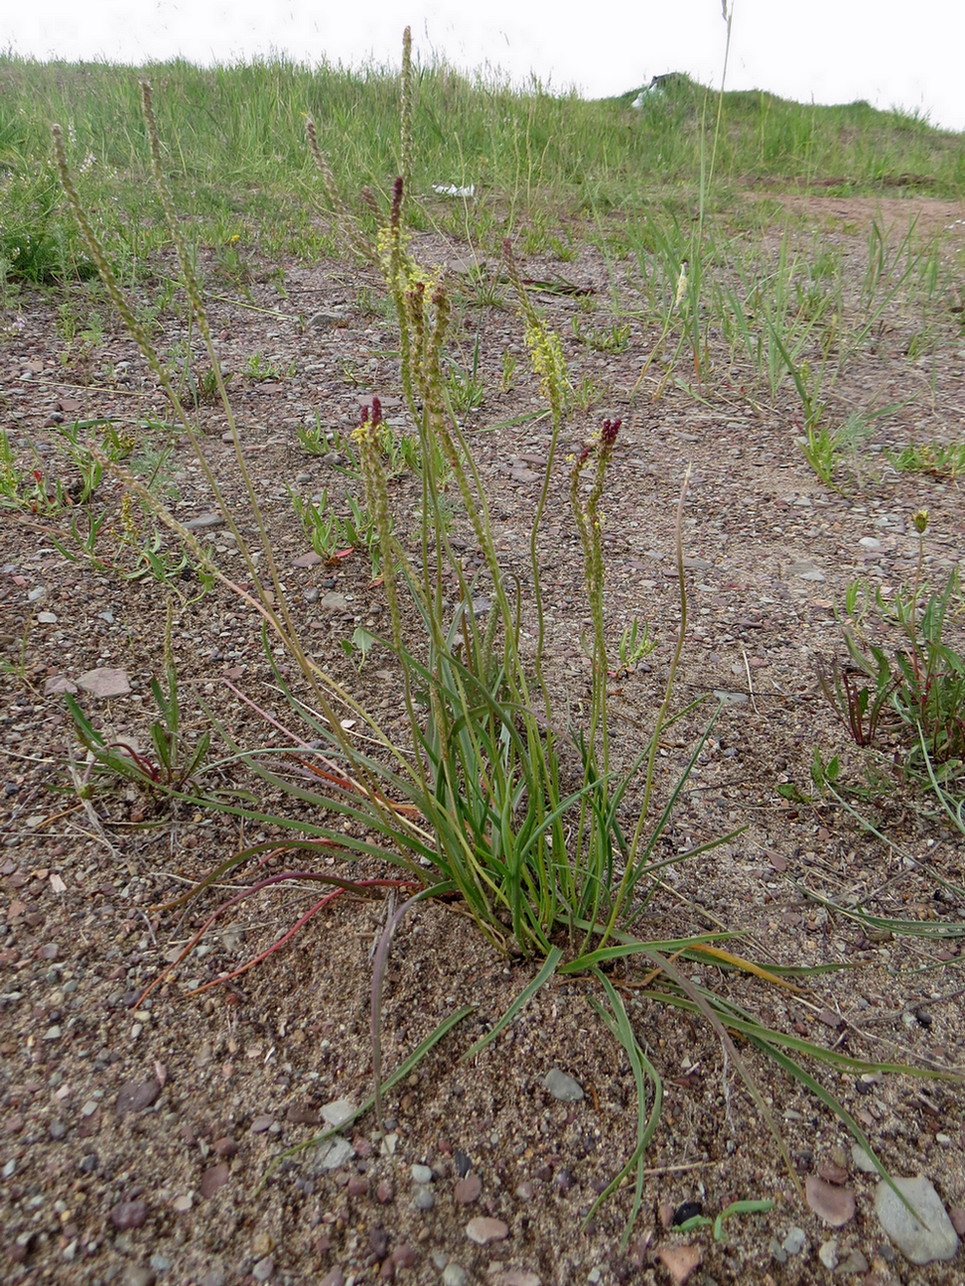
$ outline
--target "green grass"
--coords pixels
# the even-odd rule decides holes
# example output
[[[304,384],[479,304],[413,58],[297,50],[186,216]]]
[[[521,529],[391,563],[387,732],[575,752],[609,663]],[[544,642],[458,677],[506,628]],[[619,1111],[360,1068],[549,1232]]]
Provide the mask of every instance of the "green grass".
[[[84,200],[98,211],[99,228],[111,254],[139,260],[160,242],[161,217],[148,172],[137,79],[148,78],[158,90],[158,127],[168,143],[165,162],[178,210],[198,221],[209,244],[225,247],[247,228],[258,227],[264,254],[318,255],[331,247],[332,229],[321,226],[311,206],[319,187],[304,142],[304,118],[315,120],[320,145],[347,200],[374,229],[376,222],[358,195],[367,187],[385,212],[390,177],[402,168],[398,142],[386,135],[385,123],[397,109],[398,76],[388,69],[311,68],[281,59],[202,69],[182,61],[133,68],[96,64],[41,63],[6,55],[0,59],[0,189],[4,206],[0,250],[6,273],[40,282],[92,272],[67,219],[50,162],[49,125],[61,123]],[[475,234],[494,245],[502,235],[522,234],[528,247],[566,256],[572,252],[566,221],[620,214],[636,222],[658,202],[684,213],[711,145],[718,97],[685,77],[637,112],[630,107],[637,90],[604,101],[515,90],[497,79],[471,78],[439,65],[416,69],[412,121],[412,220],[418,227],[430,217],[424,205],[433,183],[476,184]],[[753,184],[785,188],[832,180],[853,193],[912,190],[952,198],[965,193],[965,156],[959,136],[932,129],[918,120],[856,104],[839,107],[801,106],[764,93],[724,93],[715,158],[715,199],[724,202],[730,186]],[[435,199],[427,204],[458,227],[462,214]],[[22,233],[43,228],[40,248],[24,249]]]

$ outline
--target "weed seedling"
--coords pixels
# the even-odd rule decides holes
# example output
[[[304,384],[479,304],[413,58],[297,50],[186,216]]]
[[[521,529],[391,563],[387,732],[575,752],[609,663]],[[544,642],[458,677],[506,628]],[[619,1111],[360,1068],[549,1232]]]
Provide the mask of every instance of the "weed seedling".
[[[624,352],[628,348],[632,329],[630,323],[621,324],[613,323],[610,327],[588,328],[582,327],[578,318],[574,317],[572,321],[573,334],[576,339],[596,351],[616,354]]]

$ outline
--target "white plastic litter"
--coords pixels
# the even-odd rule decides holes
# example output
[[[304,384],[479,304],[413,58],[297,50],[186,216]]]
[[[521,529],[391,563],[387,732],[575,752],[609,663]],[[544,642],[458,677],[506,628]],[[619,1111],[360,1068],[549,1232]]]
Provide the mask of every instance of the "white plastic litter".
[[[433,184],[433,191],[438,195],[456,198],[473,198],[475,193],[475,185],[461,186],[451,185]]]

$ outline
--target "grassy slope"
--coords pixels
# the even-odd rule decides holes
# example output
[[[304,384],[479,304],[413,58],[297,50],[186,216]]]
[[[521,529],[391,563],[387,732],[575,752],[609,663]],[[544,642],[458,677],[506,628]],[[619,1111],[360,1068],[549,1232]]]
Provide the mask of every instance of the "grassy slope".
[[[171,169],[181,209],[217,222],[245,212],[270,225],[280,215],[303,230],[305,198],[319,186],[304,145],[304,118],[311,115],[344,192],[355,193],[364,185],[384,194],[399,168],[397,132],[398,78],[384,70],[309,69],[280,60],[204,70],[180,61],[137,69],[97,64],[40,63],[0,57],[0,167],[7,169],[5,227],[48,176],[49,124],[58,120],[68,133],[74,165],[91,158],[85,182],[92,202],[114,197],[134,215],[144,213],[146,152],[137,81],[147,76],[155,85],[161,133],[169,141]],[[414,186],[422,193],[434,182],[477,185],[478,191],[498,198],[492,237],[514,231],[521,218],[601,215],[609,211],[632,212],[661,192],[695,190],[713,149],[718,97],[683,76],[649,98],[642,112],[629,108],[637,91],[599,102],[516,91],[498,82],[469,79],[442,66],[419,71],[414,114]],[[801,106],[763,92],[726,93],[713,165],[717,184],[798,187],[833,182],[854,192],[904,189],[952,198],[965,192],[965,155],[960,136],[933,130],[918,119],[876,111],[863,102],[841,107]]]

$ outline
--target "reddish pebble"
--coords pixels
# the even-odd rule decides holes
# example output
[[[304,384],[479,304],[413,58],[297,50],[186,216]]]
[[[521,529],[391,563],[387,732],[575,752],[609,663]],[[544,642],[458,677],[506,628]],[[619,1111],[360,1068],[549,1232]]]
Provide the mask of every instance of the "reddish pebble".
[[[827,1182],[831,1184],[840,1186],[847,1182],[848,1177],[848,1171],[843,1167],[831,1161],[826,1161],[818,1165],[818,1175]]]
[[[253,1133],[265,1133],[274,1123],[275,1118],[271,1115],[263,1114],[257,1116],[252,1120],[250,1128]]]
[[[377,1201],[383,1204],[389,1204],[394,1198],[394,1188],[390,1181],[386,1180],[381,1180],[376,1188],[375,1195]]]
[[[458,1179],[454,1186],[454,1194],[456,1202],[462,1205],[472,1204],[479,1198],[482,1188],[482,1182],[479,1174],[471,1173],[464,1178]]]
[[[308,1105],[293,1105],[286,1110],[285,1120],[291,1123],[315,1126],[319,1125],[321,1119],[318,1113]]]
[[[212,1144],[212,1150],[218,1158],[229,1159],[238,1152],[239,1146],[235,1140],[229,1136],[224,1136],[215,1140]]]
[[[509,1232],[507,1224],[501,1220],[495,1218],[483,1216],[477,1216],[469,1221],[466,1227],[466,1233],[470,1240],[480,1245],[485,1245],[493,1241],[505,1240]]]
[[[155,1103],[162,1092],[162,1087],[157,1079],[151,1078],[140,1083],[132,1081],[126,1082],[119,1092],[116,1104],[117,1115],[122,1116],[128,1113],[141,1111]]]
[[[229,1168],[226,1164],[222,1163],[211,1167],[202,1176],[199,1187],[201,1195],[206,1198],[211,1198],[224,1186],[229,1177]]]
[[[406,1243],[401,1243],[393,1252],[391,1256],[391,1260],[397,1267],[406,1268],[414,1266],[417,1261],[417,1253],[416,1249]]]
[[[369,1187],[367,1176],[361,1175],[353,1175],[348,1178],[347,1187],[348,1194],[353,1197],[361,1197],[367,1195]]]
[[[145,1223],[147,1216],[147,1204],[142,1200],[120,1202],[111,1209],[110,1218],[113,1225],[120,1230],[137,1229]]]

